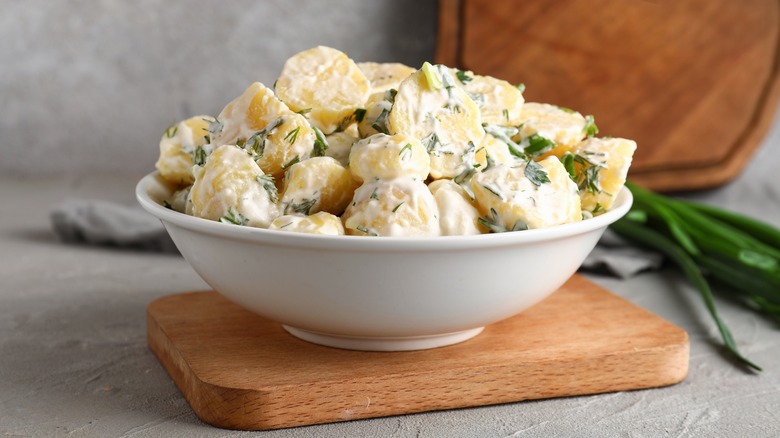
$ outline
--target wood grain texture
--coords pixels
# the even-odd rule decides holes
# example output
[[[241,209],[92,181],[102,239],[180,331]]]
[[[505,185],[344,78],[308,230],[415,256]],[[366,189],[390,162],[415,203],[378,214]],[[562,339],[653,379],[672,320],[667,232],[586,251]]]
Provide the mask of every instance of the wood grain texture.
[[[656,387],[677,383],[687,376],[689,344],[685,331],[576,275],[551,297],[521,314],[487,327],[482,334],[461,344],[431,350],[395,353],[350,351],[311,344],[288,335],[280,325],[246,311],[214,292],[194,292],[163,297],[148,305],[148,343],[198,416],[204,421],[215,426],[234,429],[260,430],[537,399]]]
[[[437,62],[527,84],[526,100],[553,103],[595,115],[601,134],[635,139],[639,145],[629,178],[652,189],[668,191],[713,187],[731,180],[741,171],[770,126],[780,95],[779,41],[780,37],[780,3],[776,0],[715,1],[711,0],[658,1],[584,0],[543,1],[444,0],[440,2],[440,26],[449,32],[438,34]]]

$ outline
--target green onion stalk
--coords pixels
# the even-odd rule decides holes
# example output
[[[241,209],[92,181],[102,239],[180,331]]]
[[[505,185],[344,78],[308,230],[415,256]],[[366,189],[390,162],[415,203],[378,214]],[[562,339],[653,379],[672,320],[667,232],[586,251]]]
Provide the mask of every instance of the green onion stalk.
[[[649,191],[629,182],[625,185],[630,189],[634,197],[634,203],[629,213],[610,227],[613,231],[638,244],[660,252],[677,265],[690,282],[695,286],[716,326],[728,351],[737,361],[750,369],[761,371],[760,367],[740,353],[731,332],[718,314],[710,283],[725,286],[723,290],[737,295],[750,309],[765,315],[780,323],[780,230],[770,225],[745,216],[716,207],[692,201],[671,198]]]

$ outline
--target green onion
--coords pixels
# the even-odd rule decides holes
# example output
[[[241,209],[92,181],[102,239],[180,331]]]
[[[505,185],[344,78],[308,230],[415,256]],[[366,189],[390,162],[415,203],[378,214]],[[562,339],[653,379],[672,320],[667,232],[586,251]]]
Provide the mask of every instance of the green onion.
[[[770,225],[742,215],[696,202],[669,198],[629,183],[625,184],[634,194],[634,204],[628,215],[610,226],[617,233],[640,244],[660,251],[677,264],[689,280],[698,290],[720,333],[726,347],[739,362],[755,370],[761,371],[760,367],[739,353],[732,335],[717,313],[709,280],[714,280],[728,292],[735,294],[745,302],[750,304],[750,309],[764,314],[780,323],[780,230]]]

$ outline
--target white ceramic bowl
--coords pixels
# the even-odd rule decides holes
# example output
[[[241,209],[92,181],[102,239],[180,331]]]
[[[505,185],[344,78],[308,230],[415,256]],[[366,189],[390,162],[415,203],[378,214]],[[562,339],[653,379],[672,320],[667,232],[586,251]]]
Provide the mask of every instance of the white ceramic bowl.
[[[358,236],[327,236],[278,231],[231,225],[190,216],[165,208],[162,203],[172,192],[154,172],[141,179],[136,189],[137,198],[144,208],[162,221],[183,256],[206,282],[230,300],[266,318],[279,322],[292,335],[314,343],[349,349],[384,351],[414,350],[445,346],[466,340],[480,333],[485,325],[513,316],[540,301],[559,288],[580,266],[608,225],[626,214],[632,203],[631,192],[623,188],[612,210],[600,216],[577,223],[541,229],[497,234],[419,238],[397,238]]]

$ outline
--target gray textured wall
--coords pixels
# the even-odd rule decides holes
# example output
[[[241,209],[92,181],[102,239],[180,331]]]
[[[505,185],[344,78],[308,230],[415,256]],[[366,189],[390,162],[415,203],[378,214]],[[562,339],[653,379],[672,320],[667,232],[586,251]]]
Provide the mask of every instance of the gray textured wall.
[[[0,0],[0,103],[3,115],[0,120],[0,174],[22,177],[68,177],[89,172],[134,174],[141,175],[153,169],[160,135],[171,122],[197,114],[215,114],[254,80],[272,85],[287,58],[297,52],[320,44],[339,48],[358,61],[396,61],[417,65],[433,57],[436,27],[436,2],[432,0],[267,0],[166,2],[162,0],[121,1],[117,0],[46,1],[42,0]]]

